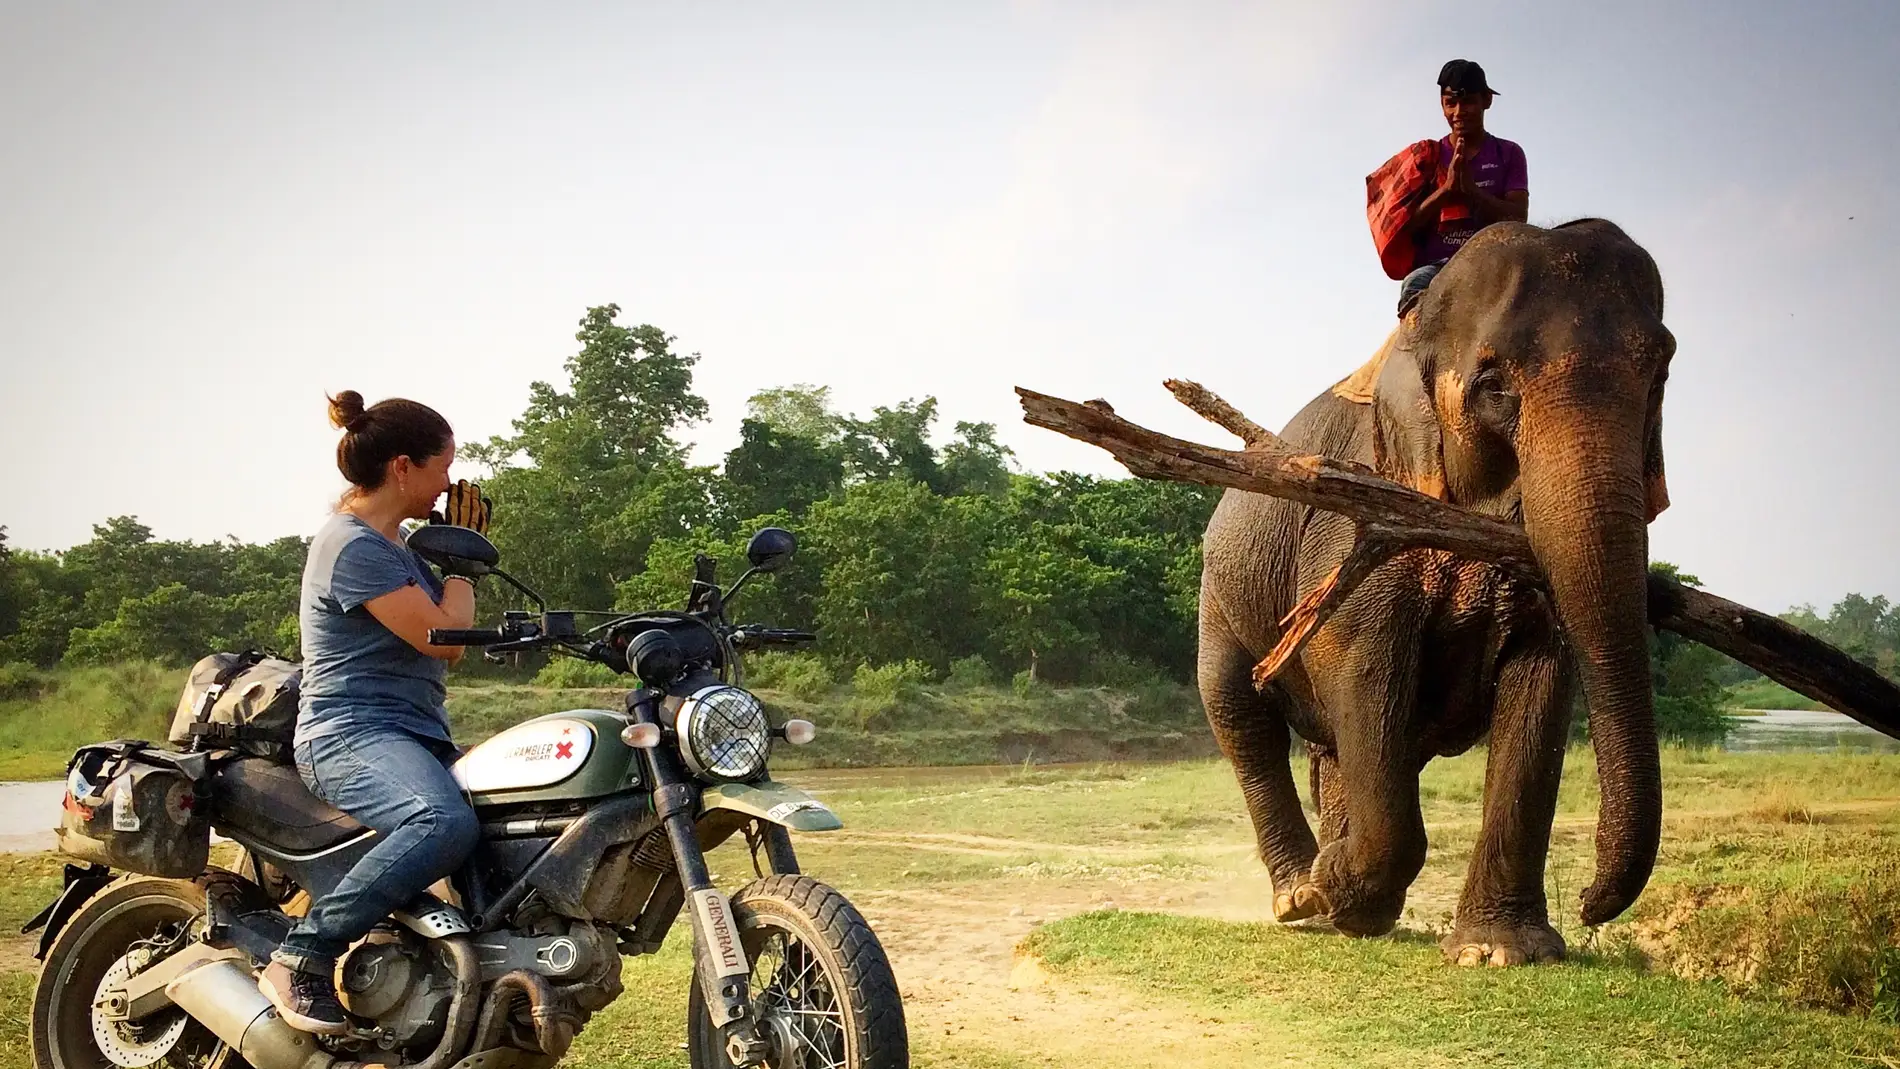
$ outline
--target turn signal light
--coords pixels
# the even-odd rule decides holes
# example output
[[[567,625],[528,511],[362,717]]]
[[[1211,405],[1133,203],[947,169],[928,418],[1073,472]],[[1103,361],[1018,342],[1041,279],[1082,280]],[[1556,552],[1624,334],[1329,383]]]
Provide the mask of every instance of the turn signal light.
[[[651,749],[656,747],[662,742],[663,732],[660,726],[655,723],[632,723],[621,732],[621,740],[631,747],[641,749]]]
[[[815,739],[816,727],[812,722],[800,719],[792,719],[785,722],[782,730],[784,738],[792,745],[800,746],[810,743]]]

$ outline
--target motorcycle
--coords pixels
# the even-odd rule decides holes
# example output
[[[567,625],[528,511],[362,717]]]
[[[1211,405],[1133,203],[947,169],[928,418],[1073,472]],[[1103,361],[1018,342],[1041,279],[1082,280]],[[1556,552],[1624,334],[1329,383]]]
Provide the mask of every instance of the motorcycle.
[[[614,615],[588,630],[497,567],[496,548],[475,531],[434,524],[411,533],[408,545],[434,564],[495,575],[519,590],[538,611],[507,611],[499,628],[431,631],[431,643],[483,648],[492,660],[531,650],[578,656],[637,679],[621,710],[579,709],[542,716],[507,729],[465,753],[452,768],[480,819],[481,841],[442,899],[425,892],[339,958],[336,987],[353,1024],[344,1036],[313,1037],[282,1022],[257,987],[256,976],[305,903],[327,894],[368,848],[375,834],[310,794],[293,766],[229,749],[166,754],[122,743],[113,789],[72,779],[65,806],[88,817],[101,804],[128,839],[199,820],[242,848],[234,872],[206,866],[181,880],[175,863],[67,866],[64,891],[27,929],[41,928],[41,969],[30,1012],[30,1037],[38,1069],[135,1069],[160,1063],[216,1069],[344,1069],[366,1062],[436,1069],[537,1069],[557,1063],[587,1020],[622,995],[621,956],[655,953],[682,910],[690,918],[695,963],[685,1026],[693,1069],[904,1069],[909,1061],[903,1006],[883,947],[863,917],[839,892],[801,873],[789,831],[824,832],[843,825],[820,800],[768,777],[772,743],[807,744],[816,730],[800,719],[772,726],[759,699],[744,689],[741,653],[814,641],[812,633],[729,624],[726,606],[754,576],[781,569],[795,550],[790,532],[767,527],[750,540],[746,573],[722,591],[711,559],[699,557],[687,608]],[[727,898],[709,876],[705,853],[742,834],[757,878]]]

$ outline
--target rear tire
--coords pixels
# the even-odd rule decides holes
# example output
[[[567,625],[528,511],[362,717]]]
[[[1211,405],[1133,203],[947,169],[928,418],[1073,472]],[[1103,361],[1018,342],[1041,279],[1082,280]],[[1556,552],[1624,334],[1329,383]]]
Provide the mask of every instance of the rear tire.
[[[139,941],[151,938],[167,925],[186,923],[205,910],[205,889],[197,882],[133,877],[109,884],[74,913],[51,944],[40,971],[30,1010],[29,1035],[35,1069],[118,1069],[118,1065],[104,1054],[94,1034],[92,1000],[107,972]],[[191,1020],[157,1066],[190,1066],[199,1069],[249,1069],[245,1063],[205,1027]]]
[[[901,998],[883,948],[864,917],[837,891],[804,875],[772,875],[746,885],[732,898],[733,916],[753,969],[749,992],[756,1013],[788,1022],[804,1048],[802,1056],[785,1065],[769,1062],[770,1069],[908,1069],[908,1039]],[[688,1003],[688,1050],[691,1069],[732,1069],[719,1031],[710,1020],[700,983],[694,981]]]

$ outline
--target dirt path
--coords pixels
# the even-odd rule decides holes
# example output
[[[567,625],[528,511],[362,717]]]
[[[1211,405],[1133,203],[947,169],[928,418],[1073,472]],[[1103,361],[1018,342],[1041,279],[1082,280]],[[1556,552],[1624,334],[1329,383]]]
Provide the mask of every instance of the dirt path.
[[[1012,1052],[1034,1063],[1121,1068],[1236,1065],[1302,1066],[1327,1064],[1321,1053],[1296,1033],[1267,1034],[1255,1025],[1194,1012],[1099,981],[1081,987],[1044,971],[1036,960],[1017,956],[1015,946],[1042,923],[1100,908],[1150,909],[1239,920],[1267,919],[1268,884],[1263,871],[1257,879],[1100,881],[1002,880],[934,888],[858,892],[854,897],[884,939],[904,993],[911,1030],[919,1049],[967,1044]],[[1033,844],[986,838],[982,845],[1015,853],[1034,849]],[[944,848],[946,836],[918,836],[914,846]],[[896,836],[879,836],[884,845],[898,845]]]

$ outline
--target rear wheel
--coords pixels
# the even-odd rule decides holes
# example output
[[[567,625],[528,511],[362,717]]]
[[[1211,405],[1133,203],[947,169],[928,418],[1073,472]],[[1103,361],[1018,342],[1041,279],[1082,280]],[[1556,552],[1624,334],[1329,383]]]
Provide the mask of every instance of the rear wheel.
[[[748,993],[763,1035],[779,1053],[766,1063],[772,1069],[908,1069],[907,1031],[899,992],[882,946],[863,916],[838,892],[806,876],[772,875],[745,886],[732,898],[733,914],[752,968]],[[695,981],[688,1003],[688,1050],[692,1069],[730,1069],[721,1032],[711,1022],[699,984]]]
[[[175,1008],[162,1010],[134,1023],[109,1021],[94,1008],[95,998],[108,983],[115,983],[193,938],[191,928],[205,910],[205,888],[194,882],[134,877],[107,886],[71,916],[50,947],[40,971],[30,1011],[29,1031],[35,1069],[141,1069],[146,1066],[186,1069],[241,1069],[246,1065],[207,1029]]]

